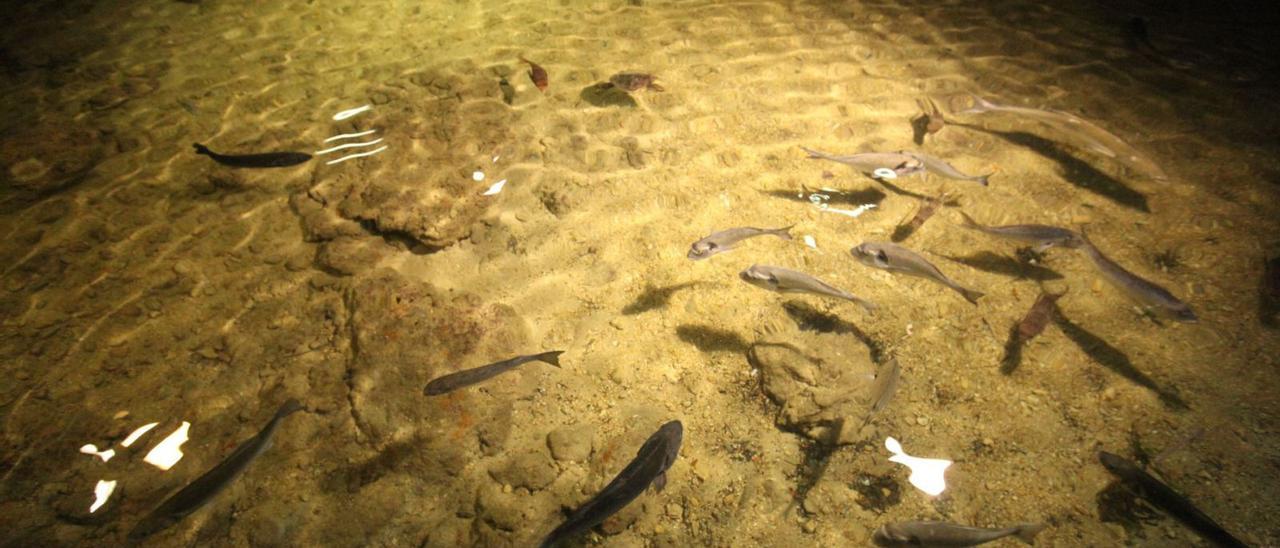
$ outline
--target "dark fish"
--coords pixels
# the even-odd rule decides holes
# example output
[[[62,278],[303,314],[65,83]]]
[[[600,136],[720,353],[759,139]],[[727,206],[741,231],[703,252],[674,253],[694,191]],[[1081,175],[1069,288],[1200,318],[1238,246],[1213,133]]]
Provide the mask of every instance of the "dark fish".
[[[547,535],[539,545],[543,548],[548,548],[560,542],[580,534],[599,524],[637,498],[652,484],[657,492],[661,492],[665,486],[666,478],[665,473],[677,457],[682,441],[682,424],[678,421],[671,421],[660,427],[641,447],[633,460],[596,495],[572,513],[569,518]]]
[[[1000,237],[1034,245],[1033,252],[1040,253],[1053,246],[1058,246],[1066,248],[1077,248],[1082,244],[1081,240],[1075,232],[1067,229],[1045,225],[1031,224],[996,226],[987,226],[978,223],[962,211],[963,227]]]
[[[693,243],[687,254],[687,258],[695,260],[704,259],[716,254],[733,249],[736,244],[748,238],[763,235],[773,235],[786,240],[793,240],[789,232],[794,225],[775,229],[765,229],[750,227],[740,227],[728,229],[714,233]]]
[[[860,298],[846,291],[836,288],[817,278],[805,273],[774,266],[754,264],[739,274],[740,279],[749,284],[765,289],[781,293],[806,293],[833,297],[850,301],[862,306],[868,313],[874,313],[877,307],[874,303]]]
[[[1101,462],[1110,472],[1125,482],[1135,493],[1148,502],[1182,522],[1206,539],[1221,546],[1242,547],[1247,546],[1228,532],[1212,519],[1197,508],[1186,498],[1127,459],[1105,451],[1100,451],[1098,455]]]
[[[851,253],[859,262],[871,267],[908,275],[926,278],[946,286],[961,294],[969,302],[976,305],[978,300],[984,293],[963,287],[947,277],[931,263],[918,254],[906,248],[887,242],[865,242],[851,249]]]
[[[616,87],[628,92],[633,92],[647,89],[658,92],[662,92],[666,90],[660,85],[656,83],[656,77],[650,74],[638,73],[618,73],[611,76],[608,83],[609,86]]]
[[[530,67],[528,74],[531,80],[538,89],[544,92],[548,85],[548,73],[544,68],[520,55],[519,57],[520,61],[527,63]]]
[[[928,220],[945,201],[948,197],[948,193],[945,192],[935,197],[928,198],[922,201],[917,211],[911,220],[906,223],[896,227],[891,239],[895,242],[899,242],[906,239]]]
[[[271,446],[271,439],[282,419],[303,408],[296,399],[290,399],[281,406],[267,425],[256,435],[240,444],[233,452],[217,465],[168,498],[134,527],[128,535],[129,542],[137,542],[178,522],[207,503],[222,490],[232,483],[247,467],[249,463]]]
[[[1044,529],[1044,524],[1022,524],[1007,528],[980,528],[935,521],[910,521],[883,525],[873,533],[873,540],[876,545],[884,547],[960,547],[973,546],[1010,536],[1014,536],[1026,544],[1033,544],[1035,536]]]
[[[221,164],[233,167],[260,168],[288,167],[303,163],[311,159],[311,154],[296,152],[275,152],[240,155],[226,155],[215,153],[199,143],[193,145],[197,154],[207,155]]]
[[[1055,313],[1057,300],[1066,294],[1067,290],[1056,294],[1046,292],[1042,292],[1028,312],[1018,324],[1016,330],[1018,344],[1024,344],[1040,334],[1052,319]]]
[[[430,396],[440,395],[481,382],[531,361],[540,361],[560,368],[558,357],[564,351],[550,351],[538,354],[520,356],[478,367],[464,370],[445,375],[432,380],[424,387],[424,394]]]
[[[1181,322],[1193,323],[1199,320],[1190,307],[1163,288],[1128,271],[1102,254],[1091,242],[1082,228],[1079,234],[1083,243],[1082,248],[1099,269],[1107,281],[1144,306],[1160,314]]]

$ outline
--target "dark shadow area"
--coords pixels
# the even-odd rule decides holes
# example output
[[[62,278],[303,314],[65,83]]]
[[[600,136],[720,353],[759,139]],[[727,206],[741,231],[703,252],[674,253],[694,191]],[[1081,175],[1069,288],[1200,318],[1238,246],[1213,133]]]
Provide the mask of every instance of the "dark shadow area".
[[[906,239],[916,231],[916,226],[910,223],[906,224],[898,225],[890,237],[891,241],[895,243],[900,243]]]
[[[1264,268],[1259,287],[1259,298],[1258,302],[1260,322],[1265,326],[1273,329],[1280,328],[1280,257],[1275,257],[1268,260]]]
[[[1023,344],[1019,332],[1018,325],[1016,323],[1010,330],[1009,335],[1004,348],[1004,354],[1002,358],[999,371],[1005,375],[1010,375],[1020,366]]]
[[[400,469],[405,460],[421,452],[423,445],[428,444],[424,439],[416,438],[394,442],[378,454],[367,460],[351,464],[328,473],[323,483],[324,490],[328,492],[336,492],[357,493],[365,486],[381,478],[389,472]]]
[[[665,308],[669,303],[671,297],[680,290],[698,285],[702,282],[684,282],[682,283],[659,287],[648,285],[643,293],[636,297],[636,299],[624,307],[621,311],[624,315],[633,315],[660,308]]]
[[[803,193],[792,190],[769,190],[760,192],[776,198],[788,199],[801,202],[810,202],[807,195],[815,192],[829,196],[825,203],[832,205],[845,205],[856,206],[866,204],[879,204],[887,195],[883,192],[874,188],[869,188],[851,192],[833,192],[804,188]]]
[[[913,133],[912,141],[919,146],[924,145],[924,138],[929,132],[929,127],[930,119],[927,115],[921,114],[913,118],[910,121]]]
[[[930,196],[907,190],[885,180],[880,178],[877,178],[868,174],[863,174],[868,178],[879,183],[891,192],[897,195],[913,197],[919,200],[926,200]]]
[[[1045,157],[1058,163],[1064,179],[1078,187],[1109,199],[1121,205],[1146,213],[1150,212],[1146,197],[1113,177],[1068,153],[1056,142],[1025,132],[1005,132],[988,129],[970,124],[952,123],[954,125],[1000,137],[1008,142],[1028,148]]]
[[[1025,263],[1018,260],[988,251],[984,251],[967,256],[959,256],[939,255],[949,260],[986,272],[1014,277],[1020,279],[1029,279],[1043,282],[1044,281],[1064,279],[1062,275],[1053,270],[1043,267]]]
[[[1145,538],[1143,530],[1145,524],[1156,524],[1164,518],[1161,514],[1149,506],[1121,481],[1117,480],[1112,482],[1099,492],[1096,497],[1099,518],[1106,523],[1115,523],[1121,525],[1130,537]]]
[[[881,363],[885,346],[873,339],[854,324],[835,315],[823,312],[802,301],[787,301],[782,304],[784,309],[801,330],[825,333],[851,334],[857,338],[870,349],[872,360],[877,363]]]
[[[858,494],[855,500],[859,506],[878,515],[884,514],[889,508],[901,503],[901,488],[898,481],[888,476],[877,476],[860,471],[847,486]]]
[[[678,326],[676,330],[677,335],[681,340],[694,346],[703,352],[724,351],[744,353],[749,349],[750,345],[737,333],[708,326],[687,324]]]
[[[820,481],[828,467],[832,455],[839,447],[838,442],[844,428],[844,418],[821,424],[828,429],[820,440],[809,440],[803,443],[801,449],[804,455],[804,459],[798,466],[796,471],[797,481],[792,506],[798,509],[805,517],[810,515],[804,508],[805,499],[814,486]]]
[[[1190,407],[1174,391],[1159,386],[1155,381],[1135,367],[1127,355],[1101,338],[1067,319],[1063,314],[1059,313],[1054,318],[1055,323],[1065,335],[1093,360],[1134,383],[1154,392],[1165,406],[1177,410],[1186,410]]]
[[[638,107],[638,103],[631,95],[615,86],[602,82],[584,87],[580,93],[580,98],[593,106],[602,107],[628,107],[633,108]]]

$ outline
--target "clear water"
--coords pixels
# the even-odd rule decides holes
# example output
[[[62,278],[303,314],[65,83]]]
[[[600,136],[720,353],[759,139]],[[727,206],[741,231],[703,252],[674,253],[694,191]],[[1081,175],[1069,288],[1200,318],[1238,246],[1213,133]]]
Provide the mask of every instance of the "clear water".
[[[1265,260],[1280,252],[1274,69],[1259,12],[1184,4],[1177,13],[1146,5],[1057,7],[1032,3],[759,1],[151,2],[21,4],[12,8],[3,43],[0,341],[0,539],[12,546],[117,545],[144,515],[259,431],[285,399],[298,398],[307,409],[282,422],[271,447],[209,504],[148,540],[156,545],[531,546],[619,472],[662,422],[681,420],[684,441],[662,493],[650,491],[572,546],[861,546],[884,523],[923,519],[996,527],[1031,521],[1048,525],[1036,540],[1046,546],[1202,546],[1194,532],[1135,501],[1096,460],[1101,449],[1141,462],[1249,544],[1280,544],[1276,380],[1280,346],[1259,290]],[[1035,264],[1022,263],[1015,244],[961,228],[959,209],[984,223],[1082,226],[1109,258],[1189,302],[1201,321],[1185,325],[1142,315],[1080,252],[1052,249]],[[1019,117],[947,115],[951,124],[916,146],[910,121],[924,95],[950,110],[971,93],[1009,104],[1073,112],[1120,136],[1161,165],[1172,180],[1161,183]],[[863,267],[847,251],[862,241],[888,240],[924,199],[946,191],[945,206],[903,242],[960,284],[986,293],[976,307],[941,285]],[[843,154],[910,149],[940,156],[967,173],[993,173],[990,186],[919,175],[881,183],[839,164],[807,159],[800,146]],[[880,305],[874,316],[845,301],[763,291],[736,279],[753,262],[801,270]],[[446,373],[541,350],[564,350],[560,368],[536,362],[448,396],[424,397],[425,382]],[[287,168],[231,170],[191,151],[196,141],[222,153],[316,150],[380,139]],[[1001,372],[1007,338],[1041,291],[1066,292],[1055,320]],[[891,435],[912,455],[951,459],[945,492],[933,498],[916,489],[883,445]],[[685,258],[690,243],[720,228],[793,226],[794,241],[763,236],[702,262]],[[876,365],[894,357],[902,368],[896,396],[864,426]],[[192,424],[182,460],[164,472],[142,457],[184,420]],[[616,72],[652,73],[664,89],[624,93],[599,86]],[[1126,44],[1129,15],[1147,14],[1154,56]],[[546,92],[533,87],[521,54],[550,73]],[[115,493],[91,514],[97,481],[117,481]],[[161,423],[128,449],[120,442],[149,422]],[[117,452],[109,461],[79,451],[86,443]],[[386,145],[380,153],[331,164],[332,159]],[[333,114],[365,104],[371,109],[337,122]],[[856,217],[836,213],[869,203],[877,206]],[[375,130],[355,139],[324,142],[329,136]]]

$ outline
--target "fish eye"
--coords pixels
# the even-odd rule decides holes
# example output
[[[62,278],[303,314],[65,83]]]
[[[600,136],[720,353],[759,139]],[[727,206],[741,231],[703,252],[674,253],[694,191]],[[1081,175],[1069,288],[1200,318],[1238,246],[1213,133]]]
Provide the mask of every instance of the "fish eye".
[[[879,262],[888,263],[888,259],[887,254],[882,250],[876,251],[876,258]]]

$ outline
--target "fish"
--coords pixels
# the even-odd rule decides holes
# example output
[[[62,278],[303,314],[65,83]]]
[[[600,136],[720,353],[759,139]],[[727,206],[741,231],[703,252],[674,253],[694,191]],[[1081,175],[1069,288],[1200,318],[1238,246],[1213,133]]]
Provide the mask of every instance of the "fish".
[[[895,357],[891,357],[879,366],[874,380],[869,390],[871,406],[862,424],[863,428],[868,424],[873,416],[888,405],[896,391],[900,375],[900,367]]]
[[[666,484],[666,473],[677,457],[682,441],[683,428],[681,422],[676,420],[663,425],[647,439],[631,462],[598,493],[575,511],[562,523],[549,533],[539,545],[543,548],[548,548],[589,530],[620,510],[641,495],[652,485],[657,492],[661,492]]]
[[[306,162],[312,158],[310,154],[299,152],[274,152],[238,155],[226,155],[215,153],[200,143],[194,143],[194,148],[197,154],[209,156],[218,163],[232,167],[245,168],[265,168],[288,167]]]
[[[434,379],[427,383],[424,389],[424,395],[431,396],[442,395],[483,381],[511,370],[525,363],[532,361],[540,361],[560,368],[559,356],[564,351],[550,351],[537,354],[519,356],[478,367],[455,372]]]
[[[1196,507],[1186,498],[1127,459],[1105,451],[1099,451],[1098,456],[1101,463],[1108,471],[1119,478],[1139,496],[1156,507],[1177,519],[1206,539],[1221,546],[1242,547],[1247,546]]]
[[[1053,317],[1056,310],[1056,301],[1066,294],[1068,290],[1064,290],[1060,293],[1050,293],[1043,290],[1033,305],[1017,325],[1016,330],[1016,336],[1019,344],[1024,344],[1043,332],[1048,323]]]
[[[534,84],[541,92],[545,92],[548,86],[548,73],[544,68],[520,55],[518,56],[520,61],[528,64],[530,67],[528,74],[531,80]]]
[[[128,535],[129,542],[135,543],[177,523],[206,504],[244,472],[251,462],[270,447],[273,435],[284,418],[304,408],[297,399],[288,399],[277,411],[273,417],[259,433],[243,442],[221,462],[165,500],[133,528]]]
[[[895,242],[899,242],[906,239],[928,220],[945,201],[949,197],[949,193],[943,191],[940,195],[923,200],[912,219],[906,223],[896,227],[891,239]]]
[[[716,254],[733,249],[735,245],[748,238],[763,235],[773,235],[788,241],[793,239],[789,232],[793,225],[787,227],[772,229],[765,229],[750,227],[740,227],[728,229],[714,233],[693,243],[687,254],[688,259],[697,260],[704,259]]]
[[[1035,536],[1044,529],[1044,525],[1027,523],[1005,528],[981,528],[935,521],[909,521],[886,524],[877,529],[873,535],[872,540],[876,545],[884,547],[904,547],[911,546],[934,547],[962,547],[982,544],[1006,537],[1012,536],[1027,544],[1033,544]]]
[[[908,275],[926,278],[946,286],[961,294],[966,300],[975,305],[984,293],[963,287],[946,277],[940,270],[917,253],[898,245],[886,242],[865,242],[851,249],[851,254],[860,262],[867,266]]]
[[[1038,254],[1054,246],[1072,249],[1080,247],[1082,242],[1078,234],[1072,230],[1051,226],[1035,224],[1028,224],[997,226],[988,226],[977,223],[974,219],[962,211],[960,211],[964,227],[999,237],[1026,243],[1033,244],[1033,251]]]
[[[1079,234],[1084,252],[1094,263],[1102,274],[1105,280],[1148,309],[1160,315],[1185,323],[1195,323],[1199,319],[1189,306],[1162,287],[1126,270],[1101,253],[1088,238],[1082,227]]]
[[[922,161],[914,156],[901,152],[871,152],[840,156],[804,147],[800,148],[809,155],[809,159],[823,159],[842,163],[853,167],[864,173],[872,173],[879,169],[892,169],[899,177],[914,174],[924,169]]]
[[[1022,116],[1048,125],[1074,137],[1084,144],[1090,150],[1118,161],[1130,168],[1147,175],[1158,181],[1168,181],[1168,176],[1160,166],[1121,138],[1092,122],[1071,114],[1055,110],[1000,105],[973,95],[974,105],[958,113],[963,114],[975,114],[999,112]]]
[[[783,293],[807,293],[832,297],[851,301],[861,306],[869,313],[874,313],[878,306],[843,290],[834,287],[813,276],[800,272],[779,267],[754,264],[747,269],[740,272],[739,277],[746,283],[772,291]]]
[[[971,181],[977,182],[984,186],[989,186],[989,178],[992,174],[977,176],[966,175],[942,159],[922,153],[901,151],[899,152],[914,158],[928,171],[937,175],[951,179]]]

